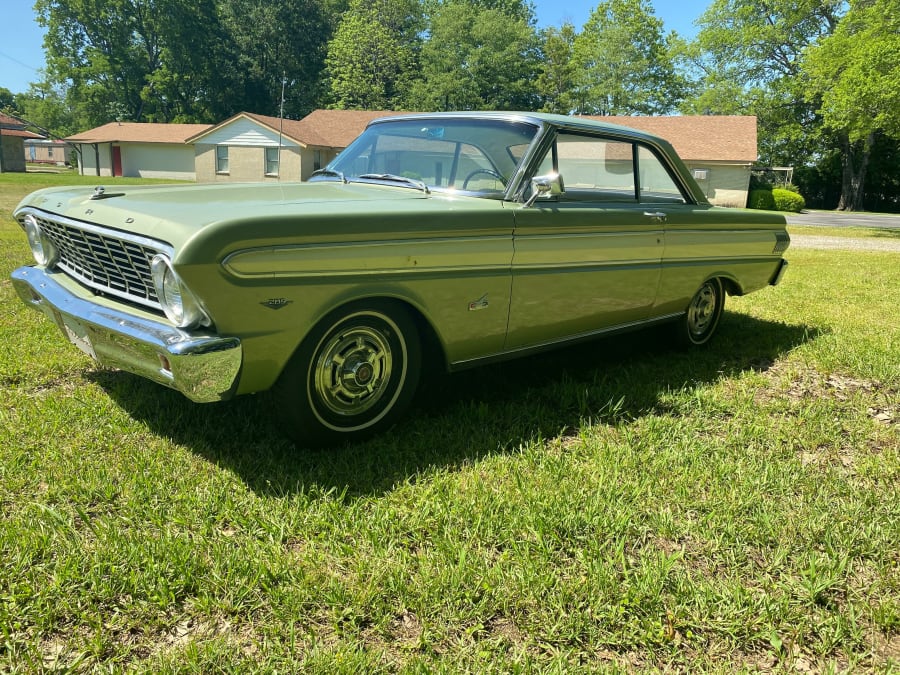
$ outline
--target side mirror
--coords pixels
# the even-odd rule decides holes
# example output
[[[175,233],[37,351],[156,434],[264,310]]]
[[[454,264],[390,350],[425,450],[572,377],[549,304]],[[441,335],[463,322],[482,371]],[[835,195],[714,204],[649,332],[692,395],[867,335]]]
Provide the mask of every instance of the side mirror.
[[[533,177],[531,181],[532,189],[531,195],[523,205],[523,208],[528,208],[532,206],[539,197],[548,196],[556,196],[564,193],[564,186],[562,176],[556,173]]]

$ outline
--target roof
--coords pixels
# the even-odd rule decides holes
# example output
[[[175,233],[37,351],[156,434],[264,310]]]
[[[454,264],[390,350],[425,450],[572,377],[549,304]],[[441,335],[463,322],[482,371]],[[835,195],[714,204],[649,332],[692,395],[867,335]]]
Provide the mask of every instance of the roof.
[[[28,139],[39,139],[44,137],[39,134],[27,131],[23,122],[11,116],[0,113],[0,136],[17,137]]]
[[[211,125],[203,124],[178,124],[119,122],[113,122],[66,138],[67,141],[79,143],[96,143],[121,142],[183,144],[191,137],[205,130],[209,129]]]
[[[361,133],[369,122],[377,118],[405,114],[400,112],[389,111],[333,110],[318,109],[312,112],[301,120],[292,120],[246,112],[242,112],[216,125],[201,131],[187,140],[195,142],[212,132],[228,125],[241,118],[250,119],[304,146],[315,146],[331,148],[344,148]]]
[[[661,137],[671,143],[682,160],[742,162],[751,163],[757,161],[757,118],[753,116],[704,116],[639,117],[621,116],[585,116],[585,118],[628,127]]]

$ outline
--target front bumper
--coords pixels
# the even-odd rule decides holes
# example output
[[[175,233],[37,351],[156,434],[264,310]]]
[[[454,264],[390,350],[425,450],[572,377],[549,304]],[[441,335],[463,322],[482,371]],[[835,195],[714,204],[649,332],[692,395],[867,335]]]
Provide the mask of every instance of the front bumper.
[[[26,304],[46,314],[60,329],[69,341],[102,364],[130,372],[175,389],[195,402],[211,402],[230,398],[236,389],[242,362],[242,348],[239,338],[187,333],[161,320],[154,320],[109,307],[75,295],[54,279],[53,275],[38,267],[22,267],[12,273],[13,286]]]

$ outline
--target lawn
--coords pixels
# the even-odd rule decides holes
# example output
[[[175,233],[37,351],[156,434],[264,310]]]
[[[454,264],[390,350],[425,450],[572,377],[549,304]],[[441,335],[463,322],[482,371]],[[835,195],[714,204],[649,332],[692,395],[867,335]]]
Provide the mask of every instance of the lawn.
[[[783,285],[728,302],[720,333],[708,348],[688,353],[669,348],[665,331],[649,331],[443,378],[427,387],[413,412],[390,432],[368,442],[329,452],[296,451],[272,423],[266,394],[203,406],[128,374],[99,368],[64,340],[43,317],[20,304],[8,281],[11,269],[30,260],[25,237],[8,215],[23,193],[56,177],[11,181],[0,175],[0,558],[0,671],[305,672],[586,672],[609,670],[897,672],[900,664],[900,253],[793,250]]]

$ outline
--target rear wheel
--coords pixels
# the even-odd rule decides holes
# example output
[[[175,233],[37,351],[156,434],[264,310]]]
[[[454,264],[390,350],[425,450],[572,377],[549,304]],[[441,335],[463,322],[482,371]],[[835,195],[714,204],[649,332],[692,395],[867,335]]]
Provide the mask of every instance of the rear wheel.
[[[322,446],[360,439],[387,427],[407,408],[415,392],[421,368],[421,346],[414,321],[402,306],[386,302],[352,304],[325,317],[303,342],[286,367],[275,387],[280,420],[288,434],[301,446]]]
[[[725,293],[722,283],[719,279],[715,278],[706,281],[698,290],[689,302],[686,312],[678,321],[675,328],[677,341],[684,346],[698,346],[707,343],[712,337],[718,325],[724,307]]]

